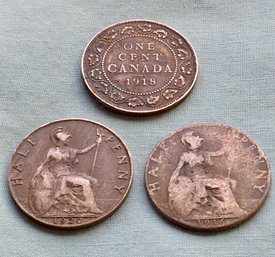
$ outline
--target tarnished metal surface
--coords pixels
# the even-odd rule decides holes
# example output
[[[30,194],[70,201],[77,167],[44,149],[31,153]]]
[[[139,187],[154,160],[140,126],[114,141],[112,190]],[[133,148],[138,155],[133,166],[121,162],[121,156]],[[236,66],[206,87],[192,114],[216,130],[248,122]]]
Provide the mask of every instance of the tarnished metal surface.
[[[225,125],[207,124],[200,124],[181,129],[165,138],[153,151],[148,161],[145,172],[146,186],[150,197],[157,209],[167,218],[178,225],[195,230],[218,230],[227,229],[242,223],[256,213],[264,202],[270,189],[271,173],[268,163],[264,154],[257,144],[246,135],[238,130]]]
[[[177,32],[167,26],[154,22],[153,21],[128,21],[113,25],[105,29],[93,38],[85,49],[82,60],[82,72],[86,85],[99,101],[117,111],[138,115],[139,114],[149,114],[165,110],[172,107],[177,104],[185,98],[192,88],[196,79],[198,70],[197,59],[193,49],[187,40]]]
[[[78,228],[97,223],[109,216],[122,204],[130,188],[133,174],[133,169],[130,155],[124,143],[114,132],[102,125],[86,120],[73,119],[57,121],[46,125],[36,130],[26,137],[18,147],[13,155],[9,168],[9,184],[12,195],[15,201],[22,210],[31,217],[43,224],[63,229]]]

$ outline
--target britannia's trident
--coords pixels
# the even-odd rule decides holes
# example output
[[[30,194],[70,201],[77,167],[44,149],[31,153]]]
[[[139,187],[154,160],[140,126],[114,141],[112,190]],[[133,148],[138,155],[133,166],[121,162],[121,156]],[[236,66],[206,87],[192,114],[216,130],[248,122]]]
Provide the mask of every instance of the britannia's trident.
[[[96,142],[97,142],[97,144],[94,158],[91,170],[90,176],[92,177],[93,175],[93,173],[95,165],[96,160],[99,147],[99,146],[102,141],[102,137],[105,137],[103,136],[105,135],[100,133],[100,129],[98,127],[97,129],[97,134],[98,138]]]

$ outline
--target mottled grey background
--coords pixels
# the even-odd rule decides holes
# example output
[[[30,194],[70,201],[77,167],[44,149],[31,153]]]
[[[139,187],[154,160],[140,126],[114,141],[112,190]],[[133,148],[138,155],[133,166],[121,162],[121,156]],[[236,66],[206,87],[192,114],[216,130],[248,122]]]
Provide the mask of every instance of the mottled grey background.
[[[232,1],[218,0],[161,0],[136,1],[116,0],[102,1],[50,0],[0,0],[0,85],[1,89],[0,102],[0,206],[0,236],[1,256],[69,256],[177,256],[198,257],[202,256],[267,257],[275,256],[275,190],[272,190],[266,203],[256,216],[241,226],[225,232],[213,234],[203,234],[191,232],[170,224],[156,213],[146,195],[143,178],[144,168],[147,159],[154,146],[170,132],[193,123],[208,122],[224,123],[240,129],[253,137],[270,159],[271,167],[275,167],[275,67],[274,62],[275,46],[275,2],[271,0],[262,1],[258,0]],[[132,154],[135,170],[133,187],[126,202],[113,216],[97,226],[75,232],[57,231],[45,228],[31,221],[16,208],[9,193],[7,181],[7,168],[12,154],[16,147],[26,135],[38,127],[53,120],[72,117],[85,118],[100,122],[111,128],[124,139]],[[86,45],[95,34],[107,26],[126,19],[148,19],[158,21],[174,28],[184,35],[192,44],[197,53],[200,69],[196,86],[186,100],[176,108],[162,114],[144,118],[129,117],[109,111],[96,102],[84,85],[80,70],[81,55]]]

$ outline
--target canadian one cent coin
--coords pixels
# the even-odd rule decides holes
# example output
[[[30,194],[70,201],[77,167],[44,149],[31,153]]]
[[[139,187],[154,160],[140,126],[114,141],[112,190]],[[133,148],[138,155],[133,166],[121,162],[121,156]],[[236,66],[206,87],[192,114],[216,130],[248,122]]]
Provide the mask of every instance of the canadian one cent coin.
[[[82,59],[82,72],[86,85],[92,93],[99,101],[115,110],[131,114],[148,114],[158,112],[172,107],[184,99],[191,90],[194,85],[197,76],[198,68],[197,59],[194,51],[191,45],[184,37],[174,30],[164,25],[155,22],[139,20],[141,21],[128,21],[113,25],[105,29],[98,34],[90,41],[85,50]]]
[[[264,154],[257,144],[246,135],[238,130],[229,126],[212,124],[200,124],[181,129],[165,138],[153,151],[147,163],[145,174],[146,188],[153,203],[159,212],[171,221],[183,227],[196,230],[209,231],[228,229],[245,221],[257,212],[266,199],[270,188],[271,178],[270,167]]]
[[[17,205],[28,215],[39,222],[53,227],[65,229],[78,228],[97,223],[108,217],[121,205],[129,191],[133,175],[133,168],[130,155],[124,143],[114,132],[102,125],[88,120],[72,119],[56,121],[39,128],[26,137],[17,148],[13,155],[10,163],[8,176],[10,190]]]

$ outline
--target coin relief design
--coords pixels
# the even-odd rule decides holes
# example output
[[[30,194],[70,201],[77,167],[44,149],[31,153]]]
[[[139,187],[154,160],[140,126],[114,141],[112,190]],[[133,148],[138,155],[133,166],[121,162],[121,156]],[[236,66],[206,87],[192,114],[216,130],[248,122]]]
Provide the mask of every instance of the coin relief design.
[[[194,85],[197,74],[197,60],[194,51],[185,38],[175,31],[164,25],[148,21],[129,21],[114,25],[104,30],[94,37],[85,49],[82,60],[82,72],[85,82],[89,89],[101,102],[118,111],[134,114],[143,114],[161,111],[171,107],[178,103],[187,95]]]
[[[233,128],[223,125],[201,124],[182,129],[164,139],[153,151],[147,163],[145,174],[146,186],[150,197],[157,209],[170,220],[184,227],[197,230],[220,230],[229,228],[237,225],[251,217],[263,204],[270,189],[271,175],[270,168],[262,151],[248,136]]]
[[[40,128],[29,135],[19,146],[13,155],[9,170],[9,185],[14,199],[21,209],[30,216],[43,224],[63,228],[75,228],[97,223],[110,215],[118,208],[125,198],[129,190],[132,179],[132,164],[129,153],[122,141],[109,129],[99,124],[84,120],[64,120],[51,123]]]

